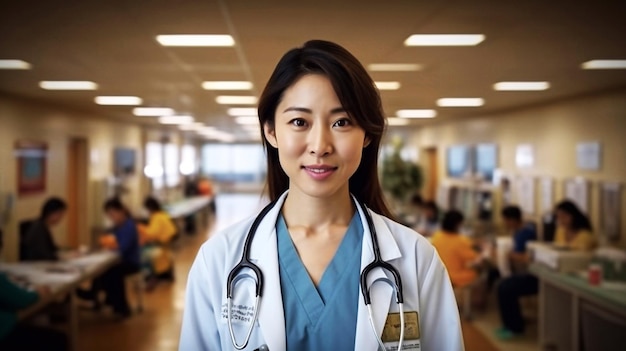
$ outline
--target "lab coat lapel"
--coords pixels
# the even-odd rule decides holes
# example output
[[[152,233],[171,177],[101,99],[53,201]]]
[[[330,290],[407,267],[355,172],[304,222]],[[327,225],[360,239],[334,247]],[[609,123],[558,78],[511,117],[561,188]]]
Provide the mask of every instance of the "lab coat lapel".
[[[287,193],[284,193],[278,200],[276,204],[260,223],[251,246],[250,256],[252,261],[257,264],[262,272],[264,281],[258,319],[264,338],[269,350],[275,350],[279,351],[286,350],[286,344],[285,327],[279,270],[276,233],[275,227],[276,221]]]
[[[393,280],[392,276],[382,269],[378,268],[370,272],[367,280],[370,290],[374,324],[379,338],[382,334],[382,330],[386,320],[390,305],[396,301],[392,300],[395,295],[393,289],[386,282],[379,282],[372,286],[373,282],[381,278]],[[366,305],[365,305],[362,293],[359,288],[359,303],[355,343],[355,351],[367,350],[376,351],[378,348],[378,343],[370,324]],[[400,251],[394,238],[386,224],[380,216],[370,211],[375,228],[377,233],[379,246],[383,260],[388,261],[401,257]],[[364,224],[364,232],[361,261],[361,271],[374,260],[374,256],[370,228],[367,227],[367,221],[361,209],[359,208],[362,223]]]

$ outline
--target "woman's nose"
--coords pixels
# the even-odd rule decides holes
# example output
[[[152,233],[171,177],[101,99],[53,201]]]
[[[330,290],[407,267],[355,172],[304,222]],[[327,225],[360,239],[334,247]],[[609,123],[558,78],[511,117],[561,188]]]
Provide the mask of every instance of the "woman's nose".
[[[309,153],[316,156],[320,157],[325,156],[332,153],[332,141],[330,131],[322,126],[319,125],[312,128],[309,134]]]

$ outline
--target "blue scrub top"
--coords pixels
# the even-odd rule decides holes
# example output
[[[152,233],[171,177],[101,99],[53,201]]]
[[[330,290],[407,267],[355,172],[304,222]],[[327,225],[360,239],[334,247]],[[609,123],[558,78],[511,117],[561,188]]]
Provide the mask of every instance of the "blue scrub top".
[[[289,234],[284,218],[280,215],[276,224],[281,287],[284,311],[287,350],[354,350],[358,308],[361,252],[363,232],[363,228],[358,212],[356,212],[335,255],[323,274],[318,287],[314,285],[299,256]]]

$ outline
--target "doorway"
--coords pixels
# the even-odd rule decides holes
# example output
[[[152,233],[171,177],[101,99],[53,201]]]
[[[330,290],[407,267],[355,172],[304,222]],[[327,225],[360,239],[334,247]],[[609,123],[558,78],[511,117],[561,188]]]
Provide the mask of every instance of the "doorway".
[[[426,180],[425,189],[423,194],[425,199],[435,201],[437,196],[438,182],[438,152],[436,147],[425,148]]]
[[[88,159],[88,143],[86,139],[82,138],[73,138],[69,140],[68,149],[67,180],[67,202],[68,206],[67,213],[67,243],[68,247],[75,249],[79,247],[81,237],[88,237],[87,212],[88,204],[87,199]]]

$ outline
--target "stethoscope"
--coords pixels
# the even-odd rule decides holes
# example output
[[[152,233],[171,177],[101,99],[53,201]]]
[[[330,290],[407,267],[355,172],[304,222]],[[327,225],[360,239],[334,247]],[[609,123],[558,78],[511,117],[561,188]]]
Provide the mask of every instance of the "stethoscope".
[[[276,202],[272,202],[263,209],[255,219],[248,232],[245,241],[241,258],[237,265],[230,272],[227,279],[227,320],[232,343],[237,350],[242,350],[247,346],[255,323],[257,319],[259,303],[263,292],[263,276],[262,272],[258,266],[250,261],[249,254],[253,238],[260,223],[270,210],[275,206]],[[390,264],[382,259],[378,243],[376,230],[371,216],[365,206],[361,203],[357,202],[365,216],[369,228],[374,254],[374,260],[364,268],[360,275],[360,288],[368,313],[370,324],[381,350],[386,350],[384,345],[375,328],[371,303],[370,290],[367,285],[367,276],[373,269],[378,268],[389,271],[392,274],[394,281],[387,279],[380,279],[393,287],[396,293],[396,301],[398,305],[400,317],[400,335],[397,349],[401,351],[404,338],[405,323],[404,319],[403,300],[402,281],[398,270]],[[256,295],[252,321],[248,330],[243,344],[238,344],[235,337],[233,328],[231,315],[234,285],[238,281],[237,276],[244,268],[250,269],[256,277]],[[242,278],[253,278],[248,275],[242,275]],[[264,351],[268,348],[264,345]]]

